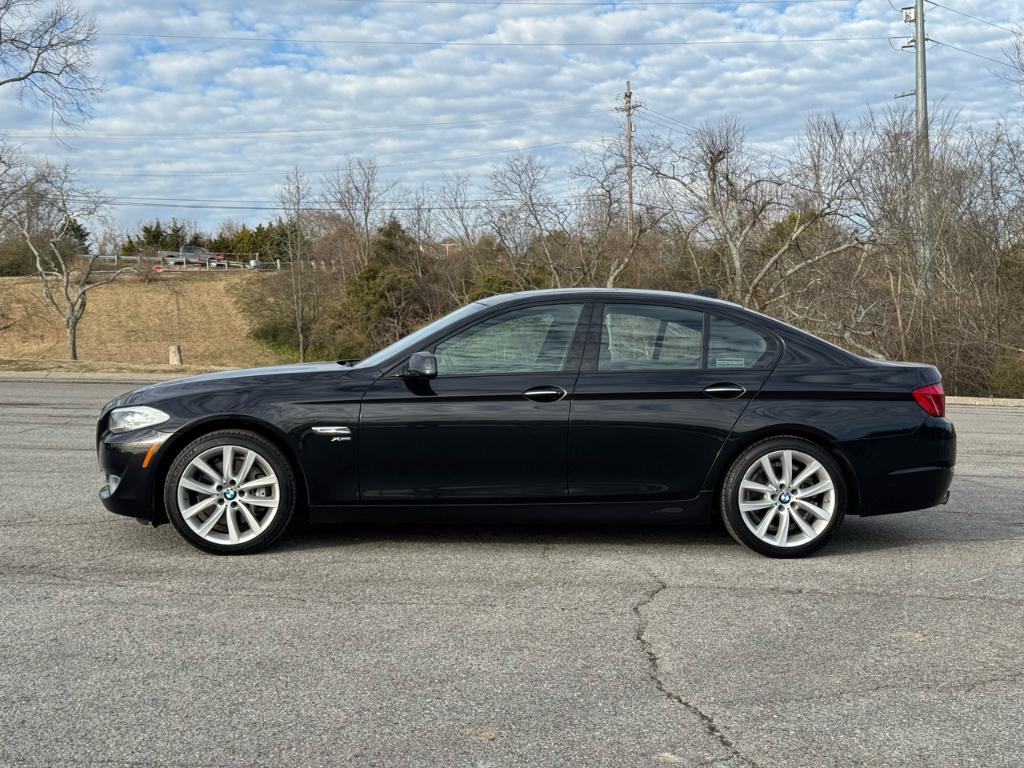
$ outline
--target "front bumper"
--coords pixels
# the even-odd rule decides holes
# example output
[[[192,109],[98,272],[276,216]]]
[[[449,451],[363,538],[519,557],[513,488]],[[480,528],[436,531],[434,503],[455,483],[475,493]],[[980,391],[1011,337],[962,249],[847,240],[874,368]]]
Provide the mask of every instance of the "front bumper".
[[[123,434],[101,433],[97,441],[97,454],[99,465],[107,480],[99,491],[99,499],[106,509],[114,513],[156,523],[159,519],[156,513],[159,502],[157,494],[158,470],[161,448],[171,434],[151,429],[147,429]]]

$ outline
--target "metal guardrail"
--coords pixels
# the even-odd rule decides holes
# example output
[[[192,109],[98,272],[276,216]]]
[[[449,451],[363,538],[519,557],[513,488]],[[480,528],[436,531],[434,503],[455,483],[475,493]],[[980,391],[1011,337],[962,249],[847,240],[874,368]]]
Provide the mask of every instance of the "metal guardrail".
[[[127,256],[119,254],[98,254],[96,257],[98,261],[110,262],[116,265],[123,263],[140,265],[144,263],[153,265],[154,270],[187,271],[225,269],[279,269],[287,268],[288,264],[276,259],[271,262],[261,262],[256,254],[216,254],[222,258],[202,258],[174,251],[158,251],[156,255],[139,255]],[[242,255],[252,257],[247,260],[225,259],[225,255]]]

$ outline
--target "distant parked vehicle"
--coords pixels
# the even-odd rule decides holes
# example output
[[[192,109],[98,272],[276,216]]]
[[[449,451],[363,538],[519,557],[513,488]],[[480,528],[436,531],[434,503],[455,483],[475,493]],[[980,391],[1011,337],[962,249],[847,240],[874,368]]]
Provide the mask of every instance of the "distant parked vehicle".
[[[204,263],[215,262],[219,263],[224,261],[224,253],[212,252],[203,247],[194,245],[185,245],[180,248],[180,254],[190,259]]]
[[[169,265],[197,265],[212,267],[227,266],[223,253],[212,252],[202,246],[192,245],[184,245],[177,251],[159,251],[158,256]]]

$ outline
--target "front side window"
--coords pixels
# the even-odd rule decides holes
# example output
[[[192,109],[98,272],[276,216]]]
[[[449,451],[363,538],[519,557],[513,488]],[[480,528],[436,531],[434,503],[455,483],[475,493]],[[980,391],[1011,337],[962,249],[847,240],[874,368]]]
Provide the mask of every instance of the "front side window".
[[[435,349],[439,375],[459,375],[526,372],[555,372],[564,370],[583,306],[581,303],[561,305],[546,305],[510,311],[487,319],[439,343]]]
[[[604,308],[598,370],[609,371],[660,369],[697,369],[701,367],[703,335],[703,313],[699,311],[656,305],[642,305],[608,304]]]

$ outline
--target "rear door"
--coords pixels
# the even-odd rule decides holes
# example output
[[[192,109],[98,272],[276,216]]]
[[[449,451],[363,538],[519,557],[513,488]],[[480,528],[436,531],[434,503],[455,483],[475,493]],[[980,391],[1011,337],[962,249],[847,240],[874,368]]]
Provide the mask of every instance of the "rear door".
[[[712,465],[742,411],[761,388],[778,356],[779,342],[775,337],[733,317],[708,314],[701,309],[680,304],[608,302],[595,308],[583,366],[575,388],[569,434],[569,497],[580,500],[686,500],[697,496]]]
[[[569,409],[589,322],[588,304],[568,301],[501,310],[436,343],[432,350],[437,357],[438,375],[430,380],[405,380],[394,372],[381,378],[365,394],[361,407],[359,456],[361,499],[370,502],[415,502],[520,501],[565,500],[567,493],[567,452]]]

